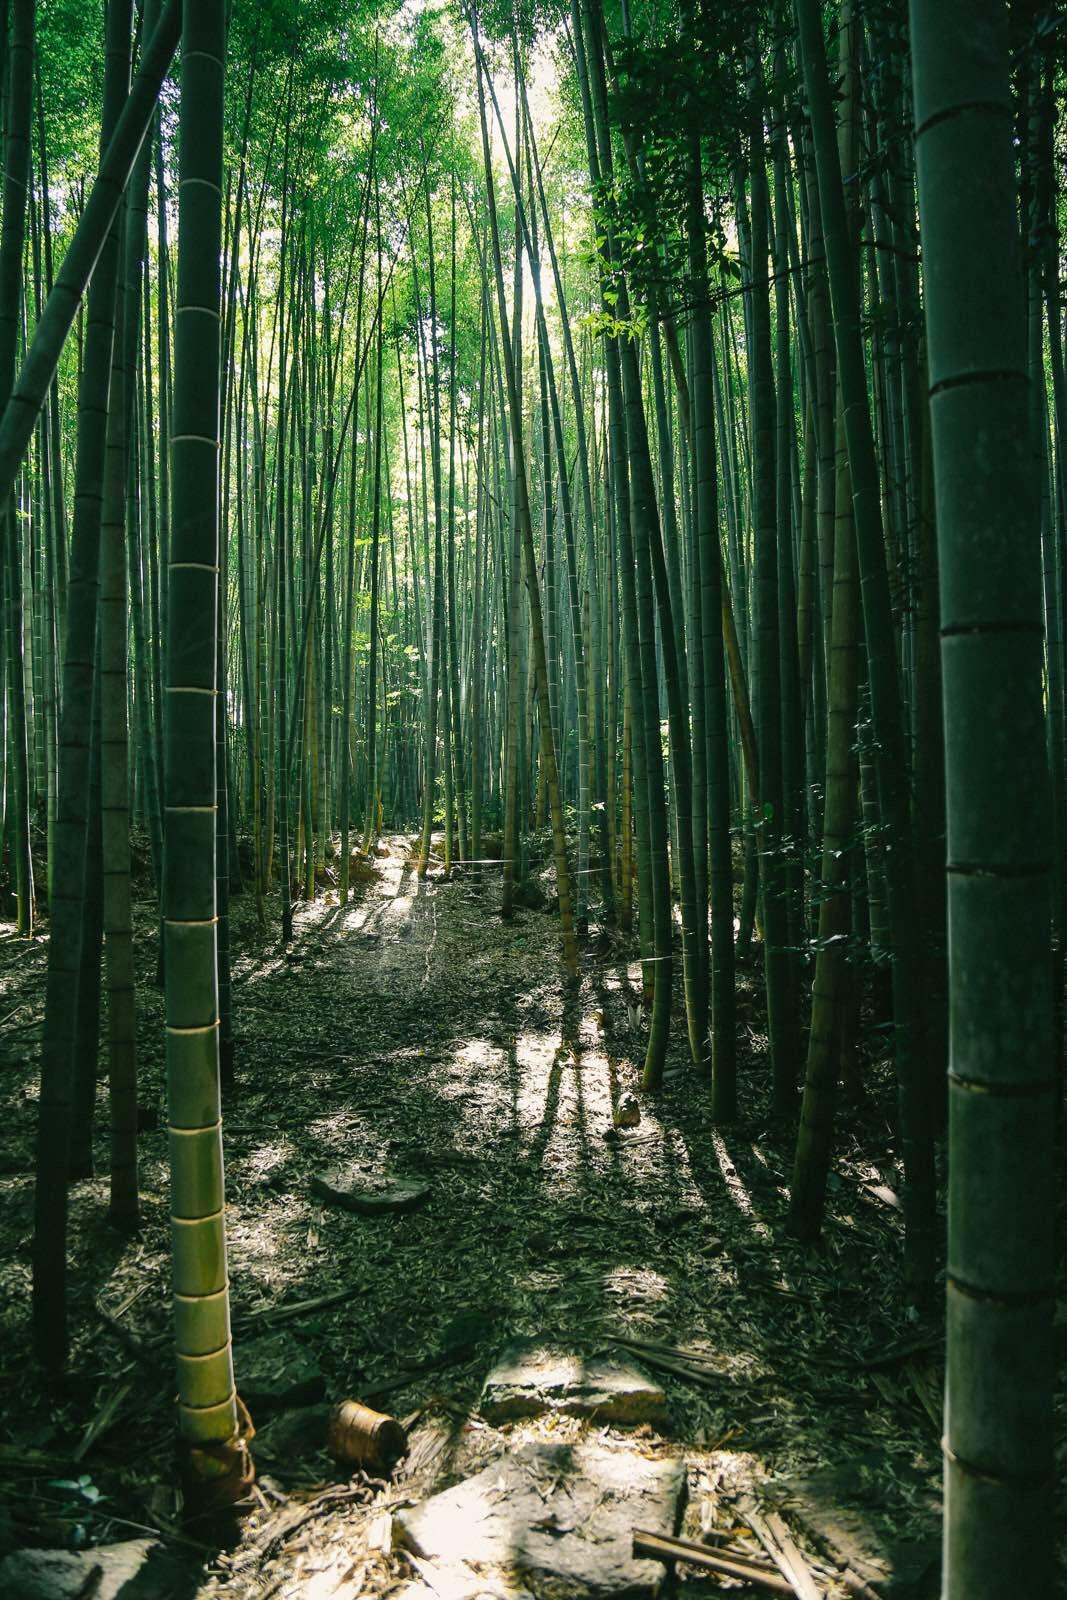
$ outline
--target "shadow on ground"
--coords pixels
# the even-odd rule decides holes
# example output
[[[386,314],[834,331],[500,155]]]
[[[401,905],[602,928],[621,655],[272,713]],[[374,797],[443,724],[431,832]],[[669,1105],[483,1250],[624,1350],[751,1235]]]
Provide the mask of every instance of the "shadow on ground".
[[[292,1341],[314,1354],[328,1398],[367,1394],[436,1428],[432,1481],[467,1471],[493,1443],[475,1414],[479,1390],[496,1351],[516,1336],[546,1337],[587,1355],[620,1338],[695,1352],[714,1370],[700,1382],[658,1367],[670,1400],[669,1450],[684,1451],[713,1486],[717,1460],[742,1457],[779,1483],[879,1482],[878,1505],[907,1534],[925,1528],[938,1471],[938,1433],[917,1386],[863,1364],[908,1333],[898,1309],[899,1217],[863,1187],[881,1176],[849,1131],[821,1250],[804,1253],[784,1233],[791,1136],[771,1120],[764,1049],[752,1000],[741,1071],[742,1121],[716,1131],[677,1022],[663,1092],[643,1099],[639,1126],[616,1131],[612,1104],[637,1085],[644,1033],[630,1022],[629,967],[616,953],[586,956],[577,992],[564,995],[554,919],[529,911],[500,922],[496,877],[465,871],[448,883],[417,880],[400,837],[379,860],[379,877],[343,908],[327,897],[299,910],[289,952],[257,932],[251,903],[234,904],[236,1081],[224,1111],[237,1383],[244,1352],[278,1306],[350,1291],[343,1303],[306,1312],[287,1324]],[[27,1358],[35,1033],[25,1020],[43,992],[42,951],[3,964],[2,1008],[22,1032],[0,1033],[6,1059],[0,1151],[0,1398],[3,1402],[1,1542],[51,1544],[183,1533],[172,1487],[170,1368],[144,1350],[168,1335],[167,1222],[160,997],[149,981],[156,953],[147,917],[141,945],[141,1099],[160,1110],[160,1130],[142,1136],[143,1229],[135,1240],[118,1239],[105,1225],[106,1180],[77,1184],[70,1207],[74,1352],[68,1381],[44,1391]],[[360,1217],[320,1201],[310,1180],[338,1163],[356,1164],[370,1177],[419,1175],[430,1183],[429,1202],[408,1216]],[[329,1473],[324,1456],[271,1458],[268,1471],[288,1493]],[[258,1592],[217,1564],[204,1592]],[[106,1164],[106,1105],[100,1089],[98,1159]],[[573,1041],[562,1044],[564,1002],[574,1011]]]

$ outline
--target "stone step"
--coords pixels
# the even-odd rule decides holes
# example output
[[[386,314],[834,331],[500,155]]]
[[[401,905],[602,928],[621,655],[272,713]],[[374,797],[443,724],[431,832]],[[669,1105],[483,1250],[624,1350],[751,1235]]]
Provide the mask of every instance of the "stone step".
[[[591,1418],[616,1426],[650,1425],[662,1429],[667,1423],[666,1393],[639,1366],[627,1359],[604,1354],[583,1356],[559,1346],[536,1341],[519,1341],[508,1346],[486,1379],[480,1401],[480,1412],[488,1421],[501,1422],[552,1412]]]
[[[478,1474],[397,1515],[396,1530],[399,1541],[417,1557],[448,1569],[450,1587],[463,1591],[462,1573],[469,1572],[471,1596],[485,1592],[484,1578],[495,1571],[510,1578],[509,1590],[523,1589],[536,1597],[560,1593],[560,1583],[590,1596],[645,1600],[658,1594],[666,1576],[662,1563],[633,1557],[632,1537],[635,1527],[672,1535],[678,1526],[686,1489],[686,1467],[681,1459],[645,1457],[631,1449],[589,1444],[534,1443],[525,1444],[496,1460]]]

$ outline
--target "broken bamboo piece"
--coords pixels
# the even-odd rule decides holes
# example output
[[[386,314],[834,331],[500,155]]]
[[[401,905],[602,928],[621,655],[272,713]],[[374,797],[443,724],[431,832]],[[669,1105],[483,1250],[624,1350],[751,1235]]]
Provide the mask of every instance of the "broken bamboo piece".
[[[689,1540],[669,1537],[645,1530],[633,1530],[633,1552],[635,1556],[643,1556],[667,1562],[680,1561],[696,1568],[763,1587],[770,1591],[791,1596],[795,1595],[794,1587],[775,1571],[740,1555],[733,1556],[709,1550],[706,1546]]]
[[[323,1295],[297,1302],[286,1302],[246,1312],[235,1318],[235,1331],[246,1330],[254,1325],[275,1324],[297,1319],[302,1316],[340,1305],[356,1297],[362,1290],[362,1286],[348,1286],[348,1287]]]
[[[330,1413],[327,1432],[327,1450],[334,1460],[343,1464],[360,1466],[371,1471],[388,1473],[407,1450],[407,1433],[393,1416],[378,1412],[356,1400],[346,1400],[336,1405]]]
[[[816,1583],[803,1556],[781,1516],[773,1512],[761,1513],[749,1499],[740,1503],[740,1511],[789,1585],[798,1600],[823,1600],[822,1592]]]
[[[702,1529],[701,1538],[704,1544],[716,1547],[722,1547],[722,1554],[729,1559],[739,1559],[749,1565],[753,1565],[771,1571],[777,1570],[773,1562],[761,1553],[755,1553],[745,1548],[736,1548],[739,1538],[745,1537],[734,1532],[723,1532],[712,1528]]]

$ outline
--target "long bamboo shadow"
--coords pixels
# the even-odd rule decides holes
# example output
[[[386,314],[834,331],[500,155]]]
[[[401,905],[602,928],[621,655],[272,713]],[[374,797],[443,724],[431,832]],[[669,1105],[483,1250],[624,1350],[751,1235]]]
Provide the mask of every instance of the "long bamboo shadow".
[[[389,1290],[399,1275],[410,1304],[434,1305],[435,1287],[444,1276],[462,1281],[472,1306],[497,1294],[517,1305],[534,1275],[525,1243],[536,1229],[551,1225],[566,1239],[578,1204],[591,1212],[597,1235],[585,1257],[602,1284],[581,1326],[570,1329],[576,1347],[627,1321],[607,1291],[618,1270],[660,1270],[666,1288],[657,1308],[668,1326],[681,1299],[683,1265],[663,1255],[660,1235],[642,1219],[643,1169],[614,1145],[606,1163],[596,1163],[581,1068],[555,1060],[546,1075],[543,1107],[522,1160],[491,1163],[502,1123],[520,1136],[523,1069],[513,1048],[503,1062],[493,1054],[487,1071],[500,1081],[499,1121],[472,1128],[465,1111],[446,1098],[444,1077],[426,1062],[411,1070],[411,1041],[431,1036],[426,1017],[435,997],[431,995],[374,994],[373,1015],[388,1015],[404,1045],[363,1071],[359,1079],[381,1095],[365,1114],[367,1135],[382,1144],[406,1125],[434,1143],[436,1154],[457,1157],[454,1203],[438,1212],[434,1203],[405,1221],[366,1224],[335,1216],[330,1227],[359,1229],[367,1242],[361,1291],[368,1304],[390,1305]],[[662,1126],[662,1152],[655,1178],[662,1199],[680,1200],[687,1185],[683,1164],[703,1197],[707,1216],[725,1202],[724,1173],[700,1142],[698,1116],[679,1116],[674,1094],[658,1097],[653,1113]],[[578,1072],[575,1189],[565,1193],[543,1160],[560,1123],[563,1073]],[[498,1006],[516,1032],[537,1027],[553,1032],[563,1017],[546,1013],[543,993],[534,985]],[[324,1122],[331,1109],[352,1110],[352,1071],[334,1062],[324,1069],[319,1087]],[[479,1034],[481,1017],[457,1011],[442,1031],[440,1016],[433,1017],[433,1044],[445,1054]],[[286,1273],[286,1295],[294,1299],[322,1290],[323,1263],[304,1255]],[[350,907],[332,907],[314,925],[314,938],[322,940],[325,965],[350,936],[343,923]],[[295,1186],[308,1163],[322,1159],[321,1136],[296,1136],[299,1147],[289,1176]],[[488,1237],[505,1222],[508,1232],[488,1251],[477,1250],[477,1230],[455,1230],[465,1206]],[[300,1016],[278,1018],[278,1034],[263,1057],[284,1055],[284,1036],[300,1034]],[[505,1178],[523,1202],[502,1220],[493,1215],[493,1197],[506,1190]],[[467,1396],[479,1377],[473,1366],[455,1379],[461,1396]],[[269,1107],[272,1088],[268,1077],[255,1084],[254,1103]],[[472,1139],[490,1158],[482,1172],[469,1155]],[[413,903],[428,903],[427,887],[417,880]],[[335,1135],[338,1151],[352,1135],[340,1122]],[[291,1221],[291,1201],[278,1209],[278,1226]],[[555,1314],[547,1301],[538,1307],[548,1322]],[[453,1459],[461,1425],[457,1422],[448,1459]],[[410,883],[413,868],[401,873],[400,884]],[[483,1370],[488,1347],[475,1357]],[[320,1335],[325,1345],[339,1334]]]

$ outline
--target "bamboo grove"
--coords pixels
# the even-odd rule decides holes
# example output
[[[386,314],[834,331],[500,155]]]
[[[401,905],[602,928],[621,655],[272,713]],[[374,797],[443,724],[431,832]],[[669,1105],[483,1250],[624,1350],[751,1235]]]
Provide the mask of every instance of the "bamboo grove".
[[[1042,5],[851,0],[507,9],[199,0],[12,0],[3,6],[4,192],[0,256],[0,479],[3,507],[3,841],[19,935],[50,931],[33,1254],[37,1356],[52,1369],[65,1360],[66,1186],[90,1170],[98,1039],[109,1082],[112,1223],[137,1228],[137,1075],[130,842],[145,848],[159,903],[159,976],[167,995],[177,1341],[183,1436],[215,1487],[247,1476],[229,1351],[220,1111],[238,1073],[227,917],[238,891],[287,945],[299,900],[352,892],[351,867],[387,827],[417,833],[420,875],[439,834],[445,872],[463,864],[504,917],[523,901],[529,840],[551,838],[564,971],[609,933],[641,959],[645,1091],[659,1087],[672,1029],[684,1036],[710,1124],[753,1113],[751,1080],[738,1074],[738,983],[755,973],[766,1004],[763,1105],[797,1125],[789,1224],[816,1241],[833,1154],[836,1087],[858,1081],[861,1016],[874,1016],[895,1075],[905,1234],[902,1296],[926,1312],[943,1252],[939,1194],[949,1188],[949,1512],[956,1528],[946,1594],[1008,1593],[1005,1551],[1033,1551],[1030,1593],[1050,1592],[1045,1507],[1050,1489],[1051,1110],[1063,1035],[1065,369],[1061,286],[1062,28]],[[1001,1338],[1030,1350],[1028,1368],[997,1373]]]

